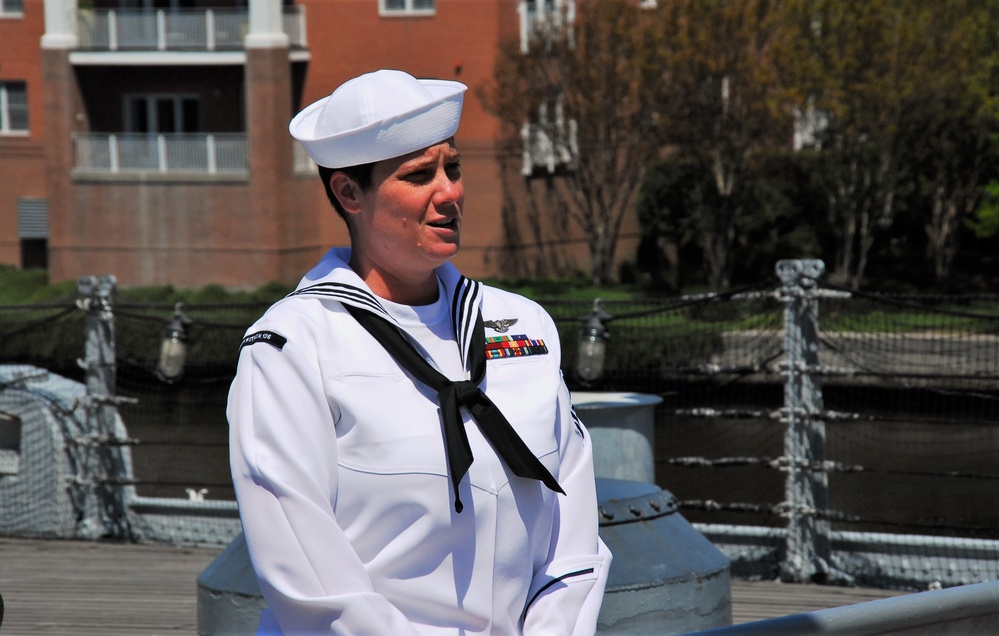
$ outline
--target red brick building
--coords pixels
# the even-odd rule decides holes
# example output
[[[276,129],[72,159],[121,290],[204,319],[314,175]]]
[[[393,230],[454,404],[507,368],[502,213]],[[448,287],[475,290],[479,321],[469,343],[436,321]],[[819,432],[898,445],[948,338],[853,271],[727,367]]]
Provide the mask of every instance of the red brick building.
[[[498,123],[484,110],[476,91],[488,82],[502,43],[522,38],[535,12],[566,1],[467,0],[0,0],[0,263],[23,267],[47,266],[52,282],[110,272],[124,285],[170,284],[189,288],[215,282],[231,288],[253,287],[270,281],[295,282],[329,246],[347,243],[345,229],[326,201],[314,169],[287,131],[293,113],[357,74],[379,68],[400,68],[420,77],[456,79],[470,85],[458,137],[468,196],[462,250],[454,263],[471,277],[509,273],[509,259],[530,259],[540,248],[511,243],[508,236],[510,202],[523,195],[522,158],[499,156]]]

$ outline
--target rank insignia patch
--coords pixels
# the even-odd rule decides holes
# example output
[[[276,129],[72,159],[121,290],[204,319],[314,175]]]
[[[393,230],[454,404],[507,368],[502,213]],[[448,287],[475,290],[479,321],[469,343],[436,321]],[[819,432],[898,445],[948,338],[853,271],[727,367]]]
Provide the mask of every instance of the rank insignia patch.
[[[510,319],[488,320],[483,322],[484,326],[490,328],[499,333],[506,333],[509,329],[512,326],[518,322],[518,318],[508,318]]]
[[[530,339],[525,335],[515,335],[513,336],[498,336],[486,338],[485,352],[488,359],[548,354],[548,349],[543,340]]]

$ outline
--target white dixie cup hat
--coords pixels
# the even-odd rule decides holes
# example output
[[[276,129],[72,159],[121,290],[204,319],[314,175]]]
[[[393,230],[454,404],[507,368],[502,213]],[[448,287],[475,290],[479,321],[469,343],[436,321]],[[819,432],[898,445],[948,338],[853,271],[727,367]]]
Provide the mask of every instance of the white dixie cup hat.
[[[396,70],[378,70],[346,81],[330,95],[311,104],[292,119],[289,126],[290,134],[300,142],[311,158],[319,165],[331,168],[343,168],[401,156],[441,142],[453,136],[458,128],[466,85],[453,81],[415,78],[407,73]]]

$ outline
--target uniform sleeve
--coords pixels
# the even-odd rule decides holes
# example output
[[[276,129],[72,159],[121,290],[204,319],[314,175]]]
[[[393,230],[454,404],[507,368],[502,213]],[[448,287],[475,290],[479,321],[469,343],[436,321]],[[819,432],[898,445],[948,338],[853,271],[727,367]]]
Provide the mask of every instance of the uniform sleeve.
[[[282,633],[379,634],[416,634],[401,612],[375,591],[361,561],[337,523],[333,510],[337,487],[336,407],[327,401],[314,342],[310,338],[289,336],[282,349],[262,341],[242,349],[227,406],[232,474],[248,550],[273,622],[279,623]]]
[[[558,496],[552,540],[546,565],[535,573],[529,593],[524,622],[524,634],[529,636],[552,635],[593,635],[595,631],[612,557],[609,550],[600,539],[591,441],[588,433],[573,411],[569,391],[561,382],[558,398],[557,423],[563,444],[558,480],[566,494]]]

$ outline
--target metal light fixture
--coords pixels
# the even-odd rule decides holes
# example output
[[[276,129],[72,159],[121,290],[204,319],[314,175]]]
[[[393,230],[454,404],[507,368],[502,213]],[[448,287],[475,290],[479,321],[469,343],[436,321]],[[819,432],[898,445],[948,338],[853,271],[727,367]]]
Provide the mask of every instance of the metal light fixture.
[[[183,303],[176,303],[175,311],[166,328],[162,339],[157,367],[157,374],[160,379],[166,382],[175,382],[183,373],[187,355],[187,337],[186,326],[192,322],[182,311]]]
[[[613,317],[600,307],[601,299],[597,298],[593,303],[593,309],[589,315],[581,319],[583,323],[578,344],[575,367],[576,376],[583,385],[590,386],[598,382],[603,377],[606,352],[606,343],[610,336],[605,324]]]

